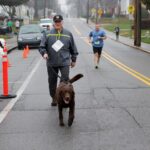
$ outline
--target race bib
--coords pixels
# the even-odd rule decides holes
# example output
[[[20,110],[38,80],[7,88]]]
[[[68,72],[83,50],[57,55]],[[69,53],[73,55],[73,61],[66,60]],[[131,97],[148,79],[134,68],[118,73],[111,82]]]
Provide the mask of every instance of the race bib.
[[[94,43],[95,45],[99,45],[100,43],[100,41],[95,41]]]
[[[52,46],[53,49],[57,52],[65,45],[59,40],[57,40]]]

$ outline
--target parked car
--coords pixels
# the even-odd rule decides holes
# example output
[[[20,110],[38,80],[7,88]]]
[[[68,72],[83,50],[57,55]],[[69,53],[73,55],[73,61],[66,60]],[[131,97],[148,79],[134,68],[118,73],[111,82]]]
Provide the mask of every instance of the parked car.
[[[0,35],[6,35],[4,34],[8,33],[8,27],[4,25],[0,25]]]
[[[38,47],[41,41],[41,39],[43,35],[44,30],[38,25],[36,24],[28,24],[30,25],[25,25],[21,26],[21,28],[20,29],[17,37],[18,49],[21,49],[27,45],[30,47]]]
[[[46,27],[49,26],[50,26],[51,29],[53,26],[53,20],[49,18],[42,18],[44,19],[40,19],[40,23],[38,24],[44,29],[48,28]]]

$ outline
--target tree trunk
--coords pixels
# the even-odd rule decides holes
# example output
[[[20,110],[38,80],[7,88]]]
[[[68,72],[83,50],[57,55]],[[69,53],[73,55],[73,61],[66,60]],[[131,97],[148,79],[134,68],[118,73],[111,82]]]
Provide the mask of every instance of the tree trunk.
[[[139,0],[135,0],[135,12],[134,16],[135,14],[134,18],[135,16],[134,21],[134,45],[140,47],[141,45],[141,1]]]
[[[36,18],[37,20],[38,16],[38,1],[36,0],[34,2],[34,10],[35,8],[34,18]]]

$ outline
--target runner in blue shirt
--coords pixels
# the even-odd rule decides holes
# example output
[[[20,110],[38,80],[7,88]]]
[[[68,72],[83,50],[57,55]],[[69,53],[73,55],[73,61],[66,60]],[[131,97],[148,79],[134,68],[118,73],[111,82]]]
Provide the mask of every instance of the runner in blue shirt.
[[[98,69],[98,63],[99,65],[102,49],[103,49],[104,41],[107,37],[106,38],[106,33],[101,29],[100,28],[100,24],[96,24],[95,27],[95,29],[94,30],[90,32],[89,37],[89,42],[92,43],[93,48],[94,58],[95,69]]]

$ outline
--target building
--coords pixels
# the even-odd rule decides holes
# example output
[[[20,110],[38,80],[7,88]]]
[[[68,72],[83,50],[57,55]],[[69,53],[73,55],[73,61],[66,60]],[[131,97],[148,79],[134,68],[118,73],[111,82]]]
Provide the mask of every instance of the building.
[[[32,7],[29,8],[28,6],[24,5],[19,5],[21,6],[17,6],[16,9],[16,16],[19,18],[23,18],[28,16],[32,21],[34,14],[34,8]],[[0,13],[1,15],[5,15],[8,16],[7,11],[6,13],[0,5]]]
[[[120,2],[121,10],[121,14],[125,15],[128,14],[128,7],[130,3],[130,0],[121,0]]]

